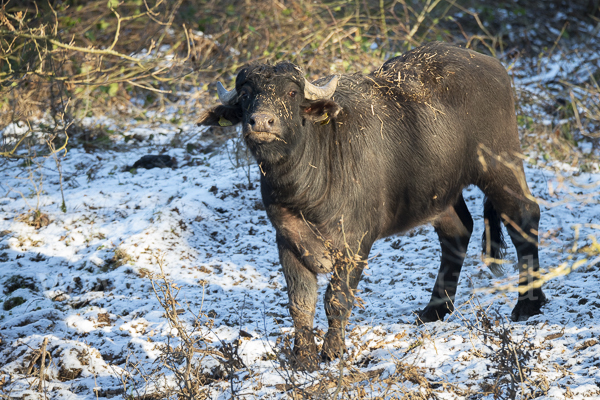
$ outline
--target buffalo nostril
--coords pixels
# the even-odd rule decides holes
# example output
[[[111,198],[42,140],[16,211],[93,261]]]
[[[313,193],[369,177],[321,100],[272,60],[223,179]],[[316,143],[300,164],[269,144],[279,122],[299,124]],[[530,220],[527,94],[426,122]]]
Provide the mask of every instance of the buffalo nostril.
[[[270,132],[275,126],[276,121],[276,117],[268,113],[258,113],[248,117],[248,122],[249,126],[252,130],[259,131],[265,131]]]

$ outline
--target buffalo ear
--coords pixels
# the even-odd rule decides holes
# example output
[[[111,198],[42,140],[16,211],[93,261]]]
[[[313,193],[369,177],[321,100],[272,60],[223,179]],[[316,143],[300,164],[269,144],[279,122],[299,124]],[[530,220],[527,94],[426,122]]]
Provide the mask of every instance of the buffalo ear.
[[[219,105],[206,111],[202,114],[197,122],[198,125],[209,126],[229,126],[238,124],[242,119],[242,114],[240,106],[229,106]]]
[[[342,109],[335,101],[331,100],[317,100],[313,101],[309,101],[302,105],[304,117],[309,120],[316,122],[320,122],[327,121],[332,118],[336,118],[339,113]]]

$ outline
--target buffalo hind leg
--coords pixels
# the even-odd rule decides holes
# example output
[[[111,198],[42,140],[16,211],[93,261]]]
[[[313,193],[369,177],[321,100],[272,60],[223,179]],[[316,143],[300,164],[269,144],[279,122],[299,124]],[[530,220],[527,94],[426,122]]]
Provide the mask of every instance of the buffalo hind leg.
[[[511,314],[512,321],[525,321],[531,316],[540,314],[542,305],[547,301],[539,280],[539,266],[538,243],[537,227],[538,223],[531,220],[526,220],[513,226],[514,221],[508,221],[506,225],[511,239],[517,250],[517,254],[519,265],[519,295],[517,303]],[[540,221],[538,217],[535,221]]]
[[[315,370],[318,366],[317,351],[313,331],[313,325],[317,296],[317,278],[315,274],[304,266],[293,251],[286,245],[284,240],[278,236],[277,240],[280,258],[287,286],[289,301],[288,307],[292,318],[295,330],[294,346],[292,364],[295,368],[305,370]]]
[[[512,242],[516,248],[519,268],[519,295],[517,303],[512,312],[511,317],[513,321],[524,321],[533,315],[540,314],[542,305],[546,302],[546,298],[541,288],[541,283],[538,279],[539,275],[538,231],[540,216],[540,210],[538,204],[530,198],[528,189],[520,185],[514,173],[510,171],[504,178],[496,180],[503,183],[502,188],[498,188],[491,185],[484,191],[503,220]]]
[[[340,261],[336,263],[332,276],[326,291],[324,302],[329,327],[325,337],[321,354],[321,358],[325,361],[330,361],[339,357],[342,357],[345,351],[345,328],[352,309],[355,297],[354,294],[360,280],[362,272],[366,263],[367,253],[361,253],[361,260],[356,262],[346,263]]]
[[[473,229],[473,221],[471,215],[461,194],[456,204],[448,209],[435,220],[433,224],[441,245],[441,263],[437,278],[434,286],[429,304],[419,314],[418,323],[424,323],[443,319],[445,315],[454,311],[454,300],[460,273]]]

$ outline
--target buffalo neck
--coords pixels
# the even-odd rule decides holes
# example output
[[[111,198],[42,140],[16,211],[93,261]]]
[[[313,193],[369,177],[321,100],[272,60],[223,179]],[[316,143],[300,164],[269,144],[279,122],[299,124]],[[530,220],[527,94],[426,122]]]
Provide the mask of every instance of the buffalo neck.
[[[265,205],[277,204],[302,214],[312,222],[323,223],[338,217],[341,209],[349,204],[355,204],[356,188],[363,180],[359,162],[364,153],[365,146],[361,146],[360,140],[351,141],[350,131],[339,129],[341,123],[332,119],[328,124],[308,123],[295,133],[299,140],[279,161],[258,161],[262,174],[262,192]]]

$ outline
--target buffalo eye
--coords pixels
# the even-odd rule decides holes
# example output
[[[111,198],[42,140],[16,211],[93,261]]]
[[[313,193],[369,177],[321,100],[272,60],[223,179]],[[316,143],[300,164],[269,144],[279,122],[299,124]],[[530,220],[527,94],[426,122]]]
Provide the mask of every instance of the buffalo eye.
[[[293,90],[289,92],[288,95],[292,98],[296,97],[296,96],[298,92],[295,90]]]

